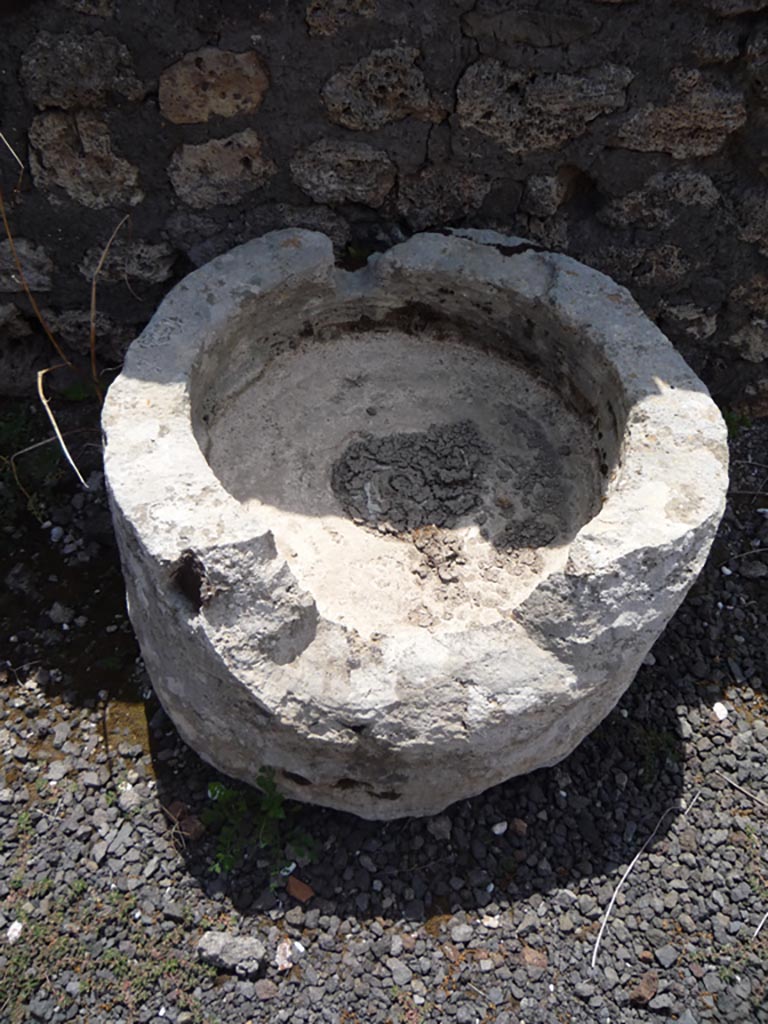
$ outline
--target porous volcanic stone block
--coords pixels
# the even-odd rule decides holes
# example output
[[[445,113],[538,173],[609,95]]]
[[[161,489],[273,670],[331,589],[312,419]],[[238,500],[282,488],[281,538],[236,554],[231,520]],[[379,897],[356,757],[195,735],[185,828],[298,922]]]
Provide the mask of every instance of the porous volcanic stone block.
[[[129,100],[143,99],[146,90],[135,74],[132,59],[127,47],[116,38],[97,32],[86,35],[55,35],[42,31],[22,57],[21,77],[29,98],[40,108],[57,108],[68,109],[106,105],[111,95],[118,94]]]
[[[385,152],[362,143],[319,140],[298,153],[292,158],[290,166],[293,179],[305,192],[318,202],[330,204],[348,202],[358,202],[375,208],[381,206],[394,185],[396,178],[396,167]]]
[[[126,278],[153,283],[162,282],[170,277],[176,254],[168,243],[151,243],[141,240],[130,240],[115,239],[104,260],[104,245],[96,246],[88,250],[79,268],[82,273],[90,282],[100,264],[99,278],[103,281],[118,281]]]
[[[305,19],[310,35],[319,36],[330,36],[334,35],[357,17],[371,18],[376,14],[377,6],[377,0],[310,0],[306,8]]]
[[[109,129],[105,120],[87,110],[75,113],[53,112],[38,115],[29,128],[30,164],[34,181],[38,188],[47,191],[53,186],[60,188],[71,198],[82,205],[94,209],[103,209],[121,203],[137,204],[144,196],[138,186],[139,175],[138,169],[113,151]]]
[[[359,272],[339,270],[326,236],[296,229],[275,232],[217,257],[174,288],[129,353],[104,405],[106,475],[134,627],[159,698],[186,741],[220,770],[254,783],[267,765],[283,794],[377,818],[430,814],[510,777],[563,759],[614,706],[703,565],[723,510],[727,478],[726,430],[704,386],[622,287],[573,260],[492,232],[425,233],[372,258]]]
[[[238,203],[245,196],[262,186],[276,173],[276,165],[264,154],[261,140],[254,130],[248,129],[222,139],[212,139],[204,143],[183,145],[173,154],[168,172],[173,187],[179,197],[194,208],[201,209],[218,204],[231,205]]]
[[[413,227],[421,231],[427,227],[458,220],[479,209],[492,186],[492,180],[486,176],[469,172],[446,164],[425,166],[412,174],[402,175],[399,180],[397,194],[397,210]]]
[[[743,94],[737,90],[724,88],[707,80],[697,71],[681,72],[673,76],[673,90],[667,103],[656,105],[646,105],[632,115],[618,132],[618,141],[627,148],[645,152],[666,152],[679,159],[711,155],[721,149],[729,135],[745,125],[747,114]]]
[[[51,287],[52,261],[42,246],[38,246],[24,238],[14,238],[14,247],[23,271],[25,281],[32,291],[48,291]],[[14,257],[10,240],[0,242],[0,291],[19,292],[25,290]]]
[[[423,73],[416,63],[420,56],[419,49],[397,46],[389,49],[374,51],[350,67],[343,67],[329,79],[322,90],[322,98],[332,121],[352,130],[373,130],[401,120],[409,115],[425,121],[440,122],[448,112],[432,99]]]
[[[461,127],[473,129],[491,138],[512,153],[551,149],[583,134],[590,123],[601,115],[623,107],[627,87],[634,77],[628,68],[607,64],[576,75],[567,73],[550,74],[521,70],[492,59],[483,59],[470,66],[460,81],[457,90],[457,111]]]
[[[159,101],[161,113],[172,122],[178,124],[203,123],[216,116],[225,118],[254,112],[261,104],[269,85],[266,66],[257,53],[250,51],[238,53],[211,48],[206,48],[196,52],[188,54],[161,74],[159,84]]]

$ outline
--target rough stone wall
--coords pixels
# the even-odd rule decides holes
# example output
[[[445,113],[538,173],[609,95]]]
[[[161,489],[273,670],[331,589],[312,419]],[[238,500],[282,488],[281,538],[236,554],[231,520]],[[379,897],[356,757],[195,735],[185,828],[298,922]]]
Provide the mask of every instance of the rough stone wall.
[[[130,213],[98,281],[99,358],[113,365],[169,287],[187,271],[231,246],[274,228],[295,225],[325,230],[349,264],[420,229],[445,225],[493,227],[527,236],[603,270],[628,286],[724,403],[747,396],[768,406],[768,0],[292,0],[41,0],[0,5],[0,129],[28,170],[14,195],[18,168],[10,152],[0,144],[0,175],[17,246],[44,315],[70,352],[86,352],[90,282],[106,241],[123,215]],[[17,281],[7,242],[0,240],[0,389],[30,387],[32,367],[52,359]]]

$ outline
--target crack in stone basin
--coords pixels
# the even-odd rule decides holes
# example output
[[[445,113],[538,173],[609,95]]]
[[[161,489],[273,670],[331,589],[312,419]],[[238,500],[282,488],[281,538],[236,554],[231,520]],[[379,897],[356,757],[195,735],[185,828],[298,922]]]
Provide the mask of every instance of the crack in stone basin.
[[[588,425],[562,402],[551,388],[513,361],[460,340],[388,329],[344,333],[328,341],[310,342],[278,355],[252,384],[210,418],[207,431],[207,460],[227,490],[255,514],[270,521],[278,547],[302,588],[313,595],[321,615],[368,636],[379,631],[417,627],[453,631],[505,619],[545,574],[563,566],[567,543],[600,505],[601,477]]]

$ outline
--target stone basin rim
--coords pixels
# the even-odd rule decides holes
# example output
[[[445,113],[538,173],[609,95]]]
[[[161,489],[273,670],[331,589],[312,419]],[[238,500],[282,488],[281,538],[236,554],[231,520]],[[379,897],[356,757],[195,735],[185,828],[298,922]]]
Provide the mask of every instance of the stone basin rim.
[[[568,328],[600,347],[608,366],[617,373],[629,406],[615,476],[600,512],[583,526],[571,543],[570,573],[579,573],[579,547],[588,543],[590,558],[607,561],[630,549],[622,542],[622,521],[637,516],[640,490],[648,530],[635,523],[631,543],[635,549],[673,540],[673,533],[660,536],[654,524],[669,500],[669,492],[649,485],[647,439],[663,434],[665,450],[675,453],[675,490],[687,494],[692,504],[700,503],[699,518],[722,514],[725,499],[709,481],[702,481],[699,464],[679,456],[692,446],[710,448],[721,476],[728,470],[723,420],[704,386],[663,334],[647,320],[628,291],[600,272],[520,238],[489,231],[451,229],[449,233],[423,233],[370,258],[367,266],[355,271],[340,270],[335,263],[331,241],[320,232],[287,228],[247,242],[191,273],[165,297],[154,317],[128,352],[122,373],[107,395],[103,420],[109,444],[115,422],[120,419],[120,445],[130,447],[133,473],[153,475],[163,452],[146,442],[150,418],[166,441],[182,442],[188,458],[163,464],[163,475],[175,472],[179,487],[166,487],[175,504],[188,489],[189,513],[187,523],[190,545],[211,543],[211,536],[195,537],[195,524],[214,510],[217,523],[227,522],[230,539],[259,536],[268,524],[258,524],[224,488],[201,453],[192,426],[192,384],[201,352],[213,333],[221,332],[245,293],[268,298],[271,288],[285,282],[279,274],[262,284],[253,270],[271,262],[280,246],[305,256],[300,271],[309,278],[330,280],[345,298],[350,298],[374,276],[383,276],[394,261],[409,271],[423,265],[424,255],[414,250],[427,244],[429,261],[463,247],[462,257],[481,254],[489,265],[489,284],[504,286],[498,265],[508,264],[508,277],[514,277],[514,266],[544,260],[555,263],[555,277],[567,282],[570,295],[582,290],[582,308],[571,308]],[[140,512],[144,503],[133,487],[121,489],[117,474],[112,474],[111,487],[125,514]],[[615,315],[611,334],[600,329],[594,305],[610,304]],[[193,290],[198,323],[178,314],[179,303],[189,307]],[[169,523],[169,558],[177,557],[179,536]],[[632,365],[627,365],[622,347],[626,338],[633,337]],[[215,317],[204,306],[216,295]],[[235,278],[229,294],[222,290],[230,276]],[[691,521],[678,523],[682,534],[690,528]],[[151,406],[145,388],[151,388]]]

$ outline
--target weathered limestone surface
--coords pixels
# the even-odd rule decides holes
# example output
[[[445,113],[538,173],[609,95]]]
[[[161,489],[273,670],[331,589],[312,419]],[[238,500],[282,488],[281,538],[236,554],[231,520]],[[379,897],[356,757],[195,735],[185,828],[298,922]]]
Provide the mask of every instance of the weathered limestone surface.
[[[207,48],[188,54],[161,74],[159,84],[159,103],[162,114],[175,124],[193,124],[206,122],[212,117],[231,117],[256,111],[261,104],[269,85],[266,67],[259,55],[252,51],[237,53],[211,48]]]
[[[186,741],[221,770],[252,782],[268,764],[284,794],[377,818],[429,814],[507,778],[562,759],[614,706],[702,566],[723,511],[727,474],[726,429],[705,388],[621,286],[570,259],[491,231],[417,235],[352,273],[335,268],[330,240],[316,233],[288,229],[249,242],[196,271],[171,292],[130,352],[105,404],[106,474],[128,590],[130,614],[158,695]]]

